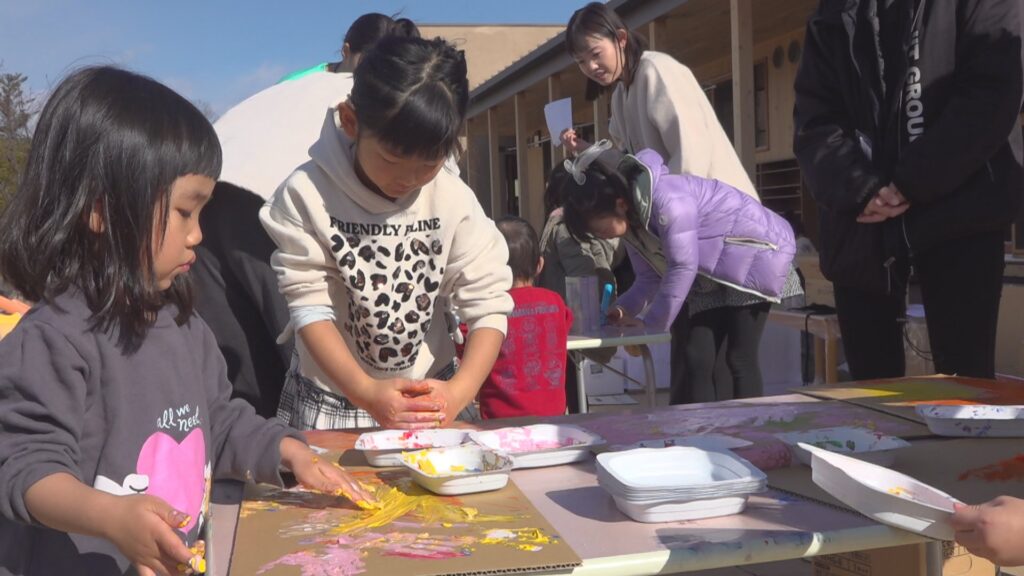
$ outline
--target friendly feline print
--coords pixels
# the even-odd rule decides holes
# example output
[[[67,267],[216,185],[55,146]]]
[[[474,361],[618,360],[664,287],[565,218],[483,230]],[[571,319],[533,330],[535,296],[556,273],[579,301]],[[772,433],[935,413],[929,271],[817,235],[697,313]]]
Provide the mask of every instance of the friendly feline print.
[[[433,232],[427,230],[404,235],[363,235],[350,232],[333,234],[331,249],[347,289],[348,311],[343,326],[356,343],[356,351],[365,364],[381,371],[398,372],[412,367],[431,324],[435,300],[445,269],[434,260],[443,255],[443,245]]]

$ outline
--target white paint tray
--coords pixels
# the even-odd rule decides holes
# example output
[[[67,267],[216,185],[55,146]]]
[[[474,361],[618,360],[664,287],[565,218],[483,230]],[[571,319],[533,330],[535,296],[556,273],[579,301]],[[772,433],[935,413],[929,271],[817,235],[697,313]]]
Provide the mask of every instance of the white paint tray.
[[[812,480],[820,487],[847,506],[881,523],[940,540],[954,540],[954,531],[948,521],[958,500],[909,476],[854,458],[805,444],[799,444],[812,455]]]
[[[612,451],[619,451],[640,448],[663,448],[675,446],[682,446],[699,448],[704,450],[719,451],[730,450],[750,446],[752,442],[731,436],[721,434],[711,433],[697,435],[646,440],[627,445],[618,445],[610,447]]]
[[[485,431],[474,431],[469,434],[469,438],[474,442],[487,448],[509,454],[512,458],[514,468],[530,468],[565,464],[584,460],[590,456],[590,448],[604,444],[604,439],[578,426],[561,424],[540,424],[520,427],[511,427]]]
[[[459,429],[429,429],[416,431],[404,430],[387,430],[365,433],[359,436],[354,446],[356,450],[361,450],[370,465],[381,467],[401,465],[401,452],[429,448],[435,448],[457,446],[467,442],[469,430]]]
[[[507,484],[512,466],[509,456],[475,445],[465,445],[446,448],[434,448],[402,453],[400,463],[410,470],[414,481],[432,492],[443,495],[457,495],[496,490],[502,488]]]
[[[901,439],[865,428],[853,427],[834,427],[800,432],[794,432],[775,434],[778,438],[789,446],[794,456],[805,465],[811,466],[811,454],[799,447],[800,442],[830,451],[852,456],[865,461],[887,467],[891,466],[899,449],[910,447],[909,443]]]
[[[929,430],[938,435],[957,437],[1024,437],[1024,406],[1016,405],[934,405],[922,404],[915,407],[917,414],[924,418]]]

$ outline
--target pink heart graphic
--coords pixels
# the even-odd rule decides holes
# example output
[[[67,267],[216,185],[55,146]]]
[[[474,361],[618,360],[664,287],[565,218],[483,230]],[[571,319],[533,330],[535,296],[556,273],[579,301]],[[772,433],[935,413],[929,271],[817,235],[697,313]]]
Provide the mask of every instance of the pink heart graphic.
[[[157,432],[151,435],[144,444],[140,452],[137,465],[137,473],[149,476],[149,486],[146,493],[161,498],[174,508],[191,516],[191,520],[183,531],[187,534],[197,523],[205,493],[206,484],[204,474],[206,463],[204,435],[202,429],[197,428],[191,431],[180,444],[165,432]]]

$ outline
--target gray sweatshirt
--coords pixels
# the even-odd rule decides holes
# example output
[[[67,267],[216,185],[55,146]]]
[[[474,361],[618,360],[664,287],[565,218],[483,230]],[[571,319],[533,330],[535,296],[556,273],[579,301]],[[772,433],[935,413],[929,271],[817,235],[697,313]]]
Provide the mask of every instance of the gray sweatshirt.
[[[162,309],[137,353],[124,355],[112,335],[88,329],[89,310],[82,296],[72,291],[47,304],[36,305],[0,344],[0,575],[123,574],[130,565],[111,543],[99,539],[53,531],[34,522],[23,499],[28,488],[47,475],[65,471],[96,489],[119,495],[143,493],[158,496],[193,519],[179,534],[190,544],[204,533],[208,517],[211,479],[232,478],[281,484],[279,443],[285,435],[303,438],[277,421],[260,418],[245,401],[231,399],[224,361],[206,324],[195,316],[182,326],[176,326],[173,306]]]

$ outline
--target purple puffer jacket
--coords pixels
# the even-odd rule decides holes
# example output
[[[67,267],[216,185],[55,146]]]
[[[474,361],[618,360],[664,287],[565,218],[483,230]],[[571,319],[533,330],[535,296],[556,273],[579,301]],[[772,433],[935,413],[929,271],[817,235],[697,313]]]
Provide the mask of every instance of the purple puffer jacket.
[[[697,274],[739,290],[760,296],[778,303],[795,253],[794,235],[788,222],[746,194],[720,181],[687,175],[669,174],[660,155],[649,149],[635,154],[643,173],[634,186],[634,202],[649,234],[638,231],[648,241],[639,243],[636,236],[629,234],[624,238],[636,276],[635,284],[616,301],[628,313],[635,316],[650,304],[643,323],[653,330],[668,331],[688,294]]]

